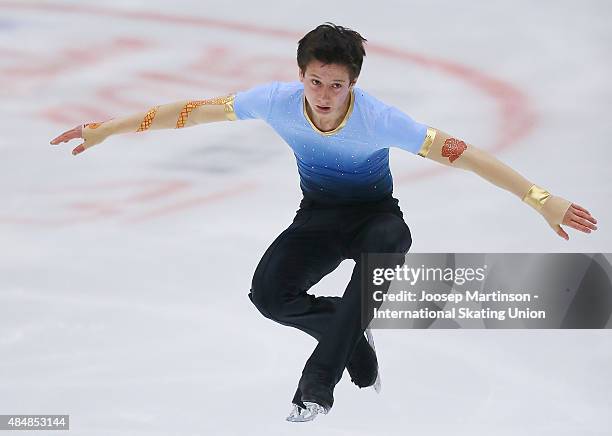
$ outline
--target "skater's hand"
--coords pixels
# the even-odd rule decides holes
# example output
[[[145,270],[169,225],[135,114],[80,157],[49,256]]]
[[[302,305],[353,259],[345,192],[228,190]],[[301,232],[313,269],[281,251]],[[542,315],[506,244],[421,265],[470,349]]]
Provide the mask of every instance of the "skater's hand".
[[[557,196],[551,195],[544,203],[539,212],[545,219],[553,230],[562,238],[569,240],[569,236],[561,226],[561,224],[569,226],[586,233],[591,233],[591,230],[595,230],[598,228],[594,225],[597,221],[587,210],[576,204]]]
[[[65,132],[61,134],[57,137],[50,141],[50,144],[55,145],[59,144],[61,142],[67,142],[73,139],[83,139],[83,128],[89,125],[88,123],[84,125],[78,125],[72,129]],[[76,155],[82,152],[86,149],[94,145],[99,142],[94,142],[86,140],[72,150],[72,154]],[[93,124],[99,124],[97,123],[90,123]]]
[[[591,233],[591,230],[597,230],[596,226],[597,220],[585,209],[575,203],[571,203],[571,205],[565,214],[563,219],[562,224],[567,225],[583,232],[587,233]],[[559,226],[557,226],[556,232],[562,237],[567,240],[569,240],[569,235]]]

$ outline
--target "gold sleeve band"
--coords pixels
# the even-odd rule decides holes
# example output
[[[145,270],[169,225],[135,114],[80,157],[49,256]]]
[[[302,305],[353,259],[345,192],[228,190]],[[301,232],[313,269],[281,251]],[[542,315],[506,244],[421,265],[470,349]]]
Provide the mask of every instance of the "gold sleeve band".
[[[528,204],[541,214],[555,232],[558,232],[560,226],[563,222],[565,215],[572,203],[561,197],[551,195],[549,192],[533,184],[524,197],[523,201]]]
[[[540,210],[544,205],[546,201],[550,198],[551,194],[547,191],[541,188],[534,184],[530,188],[522,200],[535,209]]]
[[[429,127],[427,129],[426,136],[422,145],[418,153],[418,155],[419,155],[423,157],[427,157],[428,154],[433,143],[435,139],[436,133],[436,129]]]
[[[227,120],[232,121],[238,120],[237,119],[234,109],[234,105],[235,95],[230,95],[228,99],[225,103],[224,105],[224,109],[226,116]]]

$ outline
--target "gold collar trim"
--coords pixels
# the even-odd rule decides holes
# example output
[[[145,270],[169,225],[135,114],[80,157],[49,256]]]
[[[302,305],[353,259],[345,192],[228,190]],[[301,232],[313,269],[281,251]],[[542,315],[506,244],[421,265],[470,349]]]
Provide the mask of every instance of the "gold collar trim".
[[[350,94],[350,100],[348,109],[341,123],[334,129],[330,131],[323,131],[316,127],[316,126],[309,116],[306,109],[306,100],[304,94],[302,98],[303,102],[303,112],[306,119],[314,130],[319,133],[323,135],[328,136],[335,134],[345,126],[349,118],[352,113],[354,106],[354,91],[355,90],[351,89]]]

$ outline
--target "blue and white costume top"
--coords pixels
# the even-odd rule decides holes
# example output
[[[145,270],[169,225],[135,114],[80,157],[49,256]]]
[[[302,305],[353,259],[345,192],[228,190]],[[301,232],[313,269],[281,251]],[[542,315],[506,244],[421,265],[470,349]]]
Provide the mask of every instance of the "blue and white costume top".
[[[268,123],[292,148],[297,162],[301,189],[306,197],[326,203],[354,203],[377,200],[392,193],[393,185],[389,164],[389,147],[397,147],[416,154],[425,140],[428,127],[417,122],[401,111],[380,101],[359,88],[351,90],[349,110],[339,127],[329,132],[322,132],[313,124],[305,110],[304,88],[302,82],[272,82],[235,94],[234,109],[237,120],[260,119]]]

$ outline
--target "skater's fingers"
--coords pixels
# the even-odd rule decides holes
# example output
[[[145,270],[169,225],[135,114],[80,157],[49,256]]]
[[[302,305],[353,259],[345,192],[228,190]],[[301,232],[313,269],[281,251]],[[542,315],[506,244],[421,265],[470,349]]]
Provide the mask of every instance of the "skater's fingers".
[[[575,203],[573,203],[572,202],[571,207],[575,208],[584,212],[588,212],[587,213],[589,212],[581,206]]]
[[[554,229],[558,235],[565,239],[565,240],[569,240],[569,235],[565,232],[561,226],[557,225]]]
[[[597,223],[597,220],[591,215],[587,212],[584,212],[580,210],[576,209],[577,210],[573,210],[574,214],[579,217],[584,218],[595,224]]]
[[[84,144],[85,143],[81,144],[74,149],[72,150],[72,154],[76,156],[77,154],[82,153],[85,149]]]
[[[586,233],[591,233],[591,229],[580,223],[575,221],[571,221],[569,224],[569,226]]]
[[[596,223],[597,221],[596,219],[591,216],[591,214],[584,212],[579,209],[571,209],[572,213],[577,216],[588,219],[590,221]]]
[[[587,210],[575,203],[572,203],[571,207],[579,210],[580,211],[584,212],[590,215],[590,214]]]
[[[586,219],[580,217],[576,215],[570,221],[578,223],[592,230],[597,230],[597,226],[596,226]]]
[[[82,125],[78,125],[72,129],[64,132],[50,142],[52,145],[56,145],[62,142],[68,142],[69,140],[82,137]]]
[[[570,207],[566,212],[563,219],[562,224],[569,225],[573,221],[581,223],[590,227],[594,230],[597,228],[593,225],[598,221],[588,213],[583,211],[583,210],[572,207]],[[586,223],[583,221],[587,220],[590,222]]]
[[[52,140],[49,142],[53,145],[55,145],[61,142],[65,142],[70,139],[71,139],[70,133],[73,131],[71,130],[63,133]]]

